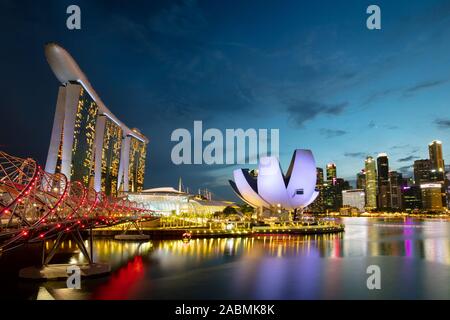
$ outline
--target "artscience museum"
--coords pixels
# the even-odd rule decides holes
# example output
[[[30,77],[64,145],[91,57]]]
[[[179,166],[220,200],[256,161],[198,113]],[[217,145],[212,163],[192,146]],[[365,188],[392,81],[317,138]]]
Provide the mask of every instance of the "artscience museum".
[[[318,195],[318,191],[316,191],[316,166],[314,156],[310,150],[296,149],[293,155],[287,172],[285,175],[280,166],[279,160],[273,156],[260,158],[258,166],[257,172],[246,169],[238,169],[233,172],[234,181],[229,181],[236,194],[244,201],[250,205],[261,210],[278,208],[290,211],[302,210],[314,201]]]

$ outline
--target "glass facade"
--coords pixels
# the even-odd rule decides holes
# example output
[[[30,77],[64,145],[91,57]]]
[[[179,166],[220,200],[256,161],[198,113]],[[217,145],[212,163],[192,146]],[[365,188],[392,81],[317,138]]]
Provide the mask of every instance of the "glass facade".
[[[98,111],[98,106],[92,99],[84,88],[81,87],[76,113],[74,131],[74,137],[72,149],[71,180],[74,181],[80,181],[86,186],[90,185],[93,178],[93,150],[95,134],[95,128]]]
[[[309,207],[309,210],[314,213],[321,213],[325,211],[324,202],[324,195],[323,191],[324,187],[324,176],[323,169],[321,168],[316,168],[316,189],[319,193],[317,197],[314,201]]]
[[[366,206],[367,210],[371,210],[376,209],[377,205],[377,174],[375,160],[370,156],[365,159],[366,184],[365,188],[366,194]]]
[[[118,184],[118,178],[120,159],[122,140],[122,128],[110,119],[106,117],[105,122],[105,126],[102,147],[101,172],[101,190],[107,195],[117,196]]]
[[[208,216],[217,212],[221,212],[228,206],[234,205],[234,203],[226,201],[215,201],[195,199],[190,195],[183,193],[169,193],[149,192],[145,191],[141,193],[128,193],[127,196],[130,201],[134,201],[142,204],[145,209],[152,210],[156,214],[164,216],[169,216],[174,214],[179,215],[189,214],[194,215]]]
[[[142,191],[144,179],[145,171],[146,149],[146,143],[137,139],[131,135],[130,138],[129,164],[129,192],[138,192]]]

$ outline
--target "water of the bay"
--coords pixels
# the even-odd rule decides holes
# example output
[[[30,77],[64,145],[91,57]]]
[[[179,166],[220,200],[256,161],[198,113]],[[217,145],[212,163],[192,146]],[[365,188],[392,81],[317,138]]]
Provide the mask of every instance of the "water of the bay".
[[[354,217],[341,219],[346,227],[345,232],[338,234],[303,236],[265,236],[244,238],[206,239],[193,240],[186,244],[179,240],[167,240],[147,242],[123,242],[106,239],[95,239],[94,250],[95,261],[111,263],[113,271],[110,276],[93,279],[82,279],[81,290],[66,289],[65,281],[31,283],[16,279],[14,275],[16,268],[9,265],[14,262],[18,266],[25,263],[18,254],[5,258],[0,268],[9,270],[0,274],[4,284],[0,295],[11,298],[34,299],[41,296],[43,288],[55,298],[64,299],[450,299],[450,221],[435,219],[391,219]],[[86,262],[73,243],[65,243],[65,249],[56,259],[61,263],[75,263]],[[381,289],[369,290],[367,286],[367,268],[371,265],[379,266],[381,273]]]

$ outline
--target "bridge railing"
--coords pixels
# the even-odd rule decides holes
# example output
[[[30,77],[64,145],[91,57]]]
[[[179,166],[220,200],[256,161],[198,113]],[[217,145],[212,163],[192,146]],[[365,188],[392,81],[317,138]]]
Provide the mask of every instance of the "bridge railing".
[[[22,244],[28,242],[41,241],[53,237],[62,232],[71,232],[87,229],[113,225],[128,221],[141,219],[146,211],[142,206],[130,201],[125,197],[108,197],[104,192],[98,193],[93,188],[88,188],[78,181],[69,182],[65,175],[60,173],[52,174],[44,171],[35,160],[29,158],[25,159],[12,156],[0,150],[0,249]]]

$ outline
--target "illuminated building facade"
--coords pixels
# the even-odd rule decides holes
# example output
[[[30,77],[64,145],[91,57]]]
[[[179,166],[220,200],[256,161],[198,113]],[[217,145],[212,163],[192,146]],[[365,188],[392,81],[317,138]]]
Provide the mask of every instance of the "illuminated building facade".
[[[358,189],[365,189],[366,179],[365,171],[363,168],[358,174],[357,172],[356,187]]]
[[[445,167],[443,158],[442,147],[442,142],[437,140],[433,140],[428,146],[429,150],[429,156],[431,164],[431,169],[434,170],[441,172],[444,172],[444,167]]]
[[[402,174],[397,172],[398,171],[390,171],[389,174],[389,185],[390,191],[389,189],[390,197],[390,208],[394,210],[398,210],[402,209],[402,195],[401,188],[403,183],[403,179]]]
[[[365,161],[366,184],[365,190],[366,196],[366,206],[367,210],[371,210],[376,209],[377,205],[377,176],[376,167],[374,159],[370,156],[368,156]]]
[[[442,142],[438,140],[434,140],[428,145],[431,170],[430,176],[430,180],[434,182],[444,183],[445,179],[445,166],[443,157],[442,146]]]
[[[413,170],[414,168],[414,178],[415,184],[419,185],[425,183],[432,181],[430,176],[431,170],[431,163],[429,159],[421,159],[419,160],[414,161]]]
[[[444,209],[443,205],[442,184],[436,183],[429,183],[420,185],[422,196],[422,201],[423,209],[428,211],[435,212],[440,212]]]
[[[146,148],[146,144],[144,141],[137,139],[131,135],[127,135],[124,139],[122,150],[122,155],[119,179],[122,183],[120,184],[124,187],[123,191],[136,192],[142,191],[144,179],[145,170]],[[138,129],[133,129],[134,133],[139,133]]]
[[[412,185],[410,186],[403,186],[401,192],[402,190],[402,205],[403,209],[407,212],[410,212],[416,210],[422,209],[422,195],[420,186]]]
[[[199,199],[187,193],[175,189],[171,187],[162,187],[158,188],[148,189],[138,193],[128,192],[127,196],[130,201],[134,201],[142,204],[144,208],[155,212],[156,214],[164,216],[177,215],[191,215],[210,216],[217,212],[222,212],[226,207],[235,205],[233,202],[201,199]]]
[[[326,167],[326,177],[328,181],[333,181],[331,180],[336,179],[337,175],[337,171],[336,166],[334,163],[328,163]]]
[[[391,197],[390,197],[389,174],[389,164],[388,157],[386,153],[380,153],[377,158],[378,185],[378,209],[386,209],[390,208]]]
[[[101,151],[95,159],[98,159],[96,168],[101,168],[101,173],[96,175],[97,179],[100,177],[100,181],[96,180],[96,186],[100,185],[101,191],[108,195],[118,196],[118,187],[119,167],[121,154],[122,138],[123,132],[122,128],[113,121],[105,116],[99,116],[97,123],[97,129],[103,132],[103,138]],[[99,135],[99,139],[101,139],[101,135]]]
[[[365,206],[365,193],[363,189],[354,189],[352,190],[343,190],[342,193],[343,205],[344,207],[357,208],[359,213],[364,212]]]
[[[316,189],[319,193],[317,197],[314,201],[309,207],[310,211],[316,213],[321,213],[325,211],[324,200],[324,195],[323,191],[324,187],[324,173],[322,168],[316,168],[316,172],[317,176],[316,181]]]
[[[62,84],[59,89],[55,115],[45,170],[50,173],[60,172],[66,175],[68,179],[82,182],[86,186],[92,186],[96,191],[115,196],[121,191],[138,191],[142,190],[144,178],[147,138],[136,129],[130,129],[113,115],[103,103],[75,61],[65,49],[54,43],[45,45],[45,52],[47,60],[55,75]]]
[[[316,189],[317,171],[314,156],[310,150],[298,149],[294,151],[289,168],[286,174],[282,172],[279,161],[276,157],[261,157],[258,164],[258,176],[255,178],[250,175],[248,169],[238,169],[233,171],[234,181],[229,181],[230,184],[237,196],[251,206],[262,209],[262,208],[294,211],[294,216],[298,209],[302,210],[310,205],[317,197],[319,193]]]
[[[326,181],[328,182],[325,182],[322,189],[323,197],[323,205],[326,211],[336,211],[340,208],[337,204],[337,191],[335,186],[332,182]]]

